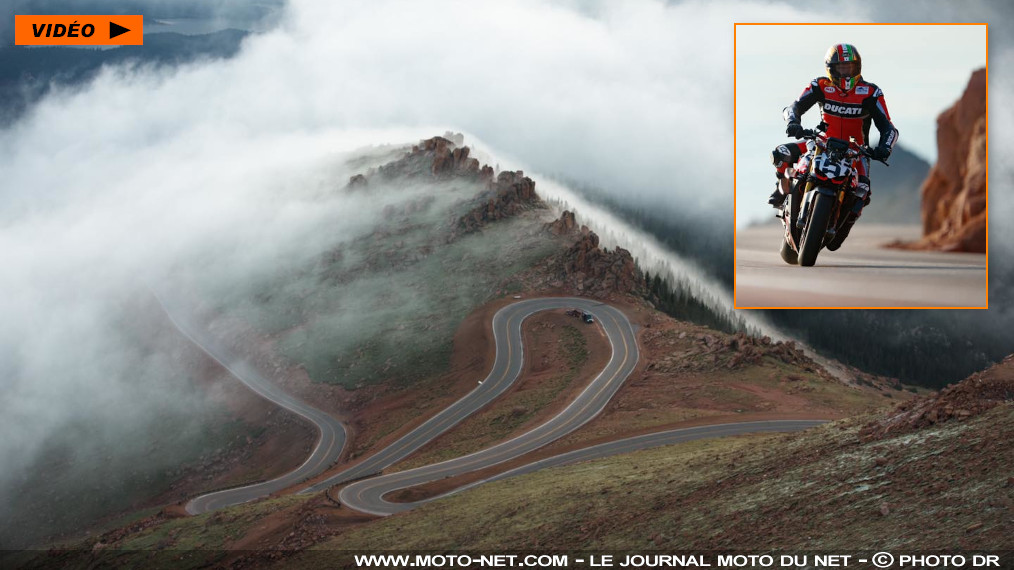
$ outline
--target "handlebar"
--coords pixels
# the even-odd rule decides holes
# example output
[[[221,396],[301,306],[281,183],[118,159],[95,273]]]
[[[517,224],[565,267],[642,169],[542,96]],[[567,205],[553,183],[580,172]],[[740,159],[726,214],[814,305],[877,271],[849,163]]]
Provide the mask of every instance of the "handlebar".
[[[872,151],[869,147],[864,145],[861,149],[862,154],[870,159],[875,160],[883,164],[888,167],[890,166],[886,159],[879,159],[874,157]]]
[[[860,145],[855,142],[854,138],[850,138],[850,150],[871,159],[882,163],[886,166],[890,166],[886,160],[874,158],[872,150],[868,145]],[[816,141],[826,137],[826,133],[819,130],[808,129],[804,129],[800,138],[804,140],[812,140]]]

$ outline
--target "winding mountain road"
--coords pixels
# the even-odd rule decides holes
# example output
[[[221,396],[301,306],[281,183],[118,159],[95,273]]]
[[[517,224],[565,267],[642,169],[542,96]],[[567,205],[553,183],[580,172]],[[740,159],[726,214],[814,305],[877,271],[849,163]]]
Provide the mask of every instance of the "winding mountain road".
[[[759,432],[802,430],[824,422],[807,420],[747,422],[671,430],[614,441],[539,460],[453,490],[441,496],[410,503],[394,503],[383,500],[391,492],[482,469],[520,457],[575,431],[598,415],[636,367],[639,357],[634,327],[620,310],[589,298],[532,298],[508,305],[494,315],[492,324],[496,353],[492,370],[475,389],[386,447],[361,462],[304,489],[300,493],[318,492],[339,484],[356,481],[340,490],[341,503],[361,512],[383,516],[409,510],[423,503],[482,484],[551,467],[689,440]],[[539,311],[576,307],[593,315],[611,344],[611,357],[605,367],[565,409],[544,423],[506,442],[454,459],[401,472],[371,478],[416,451],[502,395],[520,378],[524,362],[521,329],[525,319]],[[321,432],[316,446],[305,462],[293,471],[270,481],[206,494],[193,499],[185,506],[189,514],[199,514],[252,500],[289,488],[323,472],[339,458],[346,438],[344,428],[337,419],[288,395],[246,362],[230,354],[212,335],[186,318],[184,311],[173,309],[163,298],[158,299],[174,324],[188,338],[259,395],[309,420]]]
[[[406,487],[391,476],[363,481],[350,485],[345,489],[355,489],[342,496],[348,506],[357,510],[380,515],[388,515],[414,508],[425,503],[443,498],[484,484],[534,472],[551,467],[558,467],[651,448],[696,440],[760,433],[781,433],[799,431],[822,425],[826,420],[769,420],[762,421],[720,424],[662,431],[604,443],[561,454],[523,465],[488,478],[465,485],[443,494],[419,501],[406,503],[394,503],[385,501],[382,496]]]
[[[505,355],[510,375],[497,377],[491,375],[482,385],[492,382],[494,387],[514,382],[520,374],[523,362],[521,346],[521,323],[525,317],[538,311],[576,306],[594,315],[612,345],[611,358],[605,367],[567,407],[548,421],[529,431],[503,443],[454,459],[355,483],[342,489],[339,496],[343,503],[357,510],[371,514],[386,515],[412,508],[414,504],[386,503],[382,498],[386,493],[478,470],[508,461],[548,444],[576,430],[599,414],[636,366],[639,356],[634,329],[623,313],[608,305],[577,298],[545,298],[526,301],[505,307],[508,317],[507,335],[496,335],[497,355]]]
[[[324,471],[339,459],[346,440],[346,430],[339,420],[330,415],[291,396],[265,377],[249,363],[234,355],[203,327],[192,321],[178,303],[168,300],[165,296],[152,291],[173,325],[195,345],[221,365],[250,389],[265,399],[302,417],[315,426],[319,433],[316,445],[308,458],[296,469],[275,479],[235,488],[217,491],[196,497],[187,503],[186,511],[193,515],[251,501],[297,484]]]
[[[416,428],[363,462],[305,489],[301,493],[317,492],[338,484],[377,474],[387,467],[408,456],[503,394],[520,376],[524,361],[521,332],[522,323],[529,316],[540,311],[565,308],[578,308],[595,316],[613,347],[612,358],[592,383],[564,412],[538,428],[504,444],[479,452],[481,459],[477,462],[474,454],[454,460],[453,472],[459,472],[465,459],[464,469],[472,470],[508,460],[546,444],[572,431],[589,420],[602,409],[637,364],[638,353],[634,329],[622,312],[601,302],[580,298],[538,298],[517,302],[500,309],[494,316],[492,325],[496,350],[494,365],[490,373],[475,389]],[[424,468],[428,474],[436,465]],[[444,477],[441,467],[436,478]]]

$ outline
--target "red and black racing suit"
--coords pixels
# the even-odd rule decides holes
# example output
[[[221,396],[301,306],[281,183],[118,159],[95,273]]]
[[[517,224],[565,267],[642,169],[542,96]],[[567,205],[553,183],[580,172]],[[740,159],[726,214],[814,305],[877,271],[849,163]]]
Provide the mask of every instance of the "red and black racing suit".
[[[822,121],[826,124],[827,136],[848,140],[853,136],[858,144],[865,144],[869,136],[870,124],[874,123],[881,135],[878,145],[889,155],[900,134],[891,121],[882,90],[874,84],[866,82],[860,77],[856,86],[848,91],[839,90],[828,77],[817,77],[807,86],[797,100],[785,108],[783,115],[787,123],[800,123],[800,118],[815,104],[820,103]],[[785,172],[806,150],[806,142],[792,142],[778,147],[771,153],[776,167],[776,176],[780,179],[785,177]],[[861,191],[869,192],[869,159],[865,158],[856,161]]]

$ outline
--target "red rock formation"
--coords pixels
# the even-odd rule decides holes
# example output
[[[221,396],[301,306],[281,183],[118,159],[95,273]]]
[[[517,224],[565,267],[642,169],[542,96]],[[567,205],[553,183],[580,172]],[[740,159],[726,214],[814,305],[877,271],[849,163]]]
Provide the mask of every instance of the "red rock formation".
[[[377,173],[388,178],[428,175],[438,178],[463,177],[483,182],[492,179],[493,169],[488,166],[480,166],[479,161],[469,156],[470,148],[466,146],[458,146],[451,140],[439,136],[421,141],[401,158],[378,168]],[[365,184],[366,178],[359,182],[360,174],[351,179],[348,188]],[[457,140],[461,140],[460,135],[452,135]]]
[[[468,156],[470,151],[469,147],[451,148],[452,142],[436,136],[425,143],[434,143],[434,148],[425,150],[433,150],[434,154],[431,172],[436,176],[477,174],[480,166],[478,160]]]
[[[562,270],[564,282],[580,294],[598,297],[605,297],[612,293],[629,293],[637,291],[641,286],[643,279],[639,272],[629,251],[619,247],[611,251],[599,247],[599,237],[582,225],[580,237],[563,256]]]
[[[922,202],[923,238],[917,242],[898,246],[910,249],[933,249],[947,251],[986,252],[987,217],[986,213],[987,197],[987,74],[985,68],[974,72],[961,98],[937,118],[938,161],[921,188]]]
[[[937,394],[911,400],[900,405],[889,415],[885,418],[867,425],[862,432],[865,439],[879,439],[890,433],[909,431],[948,421],[960,421],[980,414],[996,406],[1014,404],[1014,355],[1010,355],[1002,362],[984,371],[976,373],[958,383],[946,387]]]
[[[546,225],[548,231],[554,235],[564,235],[572,233],[576,228],[576,222],[574,214],[569,211],[564,211],[560,218]]]
[[[665,374],[679,374],[694,371],[713,371],[720,367],[736,369],[763,364],[765,358],[775,359],[793,365],[802,371],[812,372],[830,380],[830,377],[824,369],[812,360],[793,342],[774,342],[769,336],[755,337],[742,333],[726,334],[702,327],[700,333],[688,335],[686,330],[675,337],[671,329],[648,329],[640,336],[643,346],[658,357],[650,358],[645,370]],[[788,374],[782,378],[787,382],[801,382],[805,378],[797,374]]]
[[[522,171],[504,171],[499,174],[495,181],[490,179],[487,184],[487,190],[493,195],[483,204],[479,205],[459,219],[459,229],[466,233],[475,231],[487,223],[509,217],[531,207],[541,204],[541,200],[535,192],[535,182],[524,175]]]
[[[373,175],[389,179],[430,177],[439,179],[458,178],[477,183],[477,190],[486,184],[481,204],[457,220],[447,240],[452,241],[460,234],[475,231],[486,223],[509,217],[529,208],[542,206],[541,200],[535,192],[535,182],[521,172],[502,172],[494,180],[494,169],[487,165],[480,165],[478,160],[470,156],[470,148],[462,145],[464,136],[447,132],[444,137],[437,136],[421,141],[402,157],[379,167],[375,172],[367,175],[358,174],[350,178],[345,191],[367,188]],[[401,213],[411,213],[429,204],[411,204],[398,207],[391,206],[384,209],[384,214],[387,219]]]

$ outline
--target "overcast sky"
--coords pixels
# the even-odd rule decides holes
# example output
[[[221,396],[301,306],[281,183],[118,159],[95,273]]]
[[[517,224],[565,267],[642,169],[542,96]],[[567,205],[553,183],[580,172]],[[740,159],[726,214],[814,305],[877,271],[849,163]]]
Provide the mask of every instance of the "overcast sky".
[[[986,25],[826,25],[806,26],[750,25],[736,27],[737,199],[737,222],[740,226],[771,215],[765,199],[774,186],[769,154],[774,146],[786,140],[781,110],[796,98],[813,78],[824,74],[823,57],[829,46],[841,42],[855,44],[862,57],[864,79],[877,85],[884,91],[892,121],[900,132],[900,144],[933,164],[936,159],[936,120],[939,113],[953,104],[961,95],[973,70],[986,67],[987,53]],[[803,118],[803,126],[812,127],[819,122],[819,110],[815,105]],[[871,144],[880,139],[875,126],[871,130]]]

